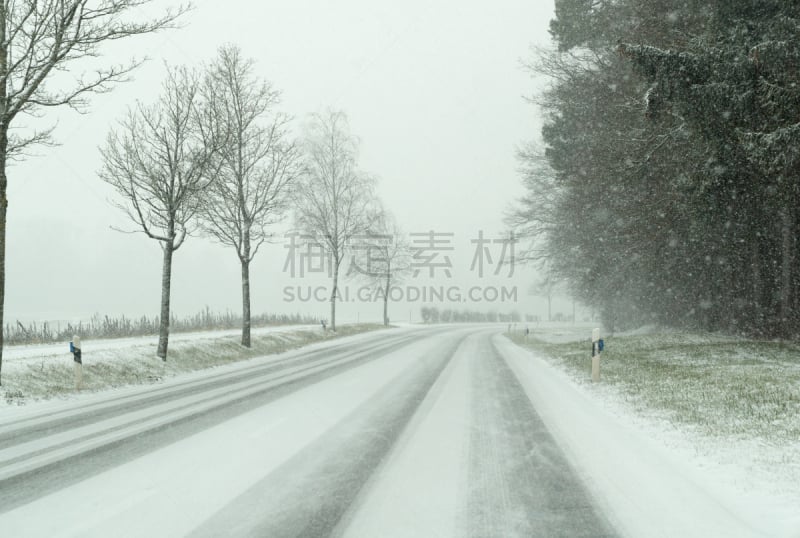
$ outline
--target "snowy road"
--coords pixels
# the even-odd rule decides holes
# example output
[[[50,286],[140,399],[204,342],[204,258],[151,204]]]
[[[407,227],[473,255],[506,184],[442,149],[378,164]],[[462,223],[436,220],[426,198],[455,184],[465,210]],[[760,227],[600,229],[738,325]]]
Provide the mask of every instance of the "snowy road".
[[[518,357],[510,357],[498,329],[407,329],[357,336],[153,386],[82,398],[60,405],[33,406],[0,418],[0,526],[3,536],[26,537],[144,536],[373,537],[407,536],[442,537],[617,536],[609,521],[621,518],[605,516],[533,405],[529,385],[520,382]]]

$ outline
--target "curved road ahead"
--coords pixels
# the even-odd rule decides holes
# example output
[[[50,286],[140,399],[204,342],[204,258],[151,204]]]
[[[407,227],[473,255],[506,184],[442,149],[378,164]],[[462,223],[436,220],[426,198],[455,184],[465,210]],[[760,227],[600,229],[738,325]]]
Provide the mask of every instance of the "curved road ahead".
[[[4,536],[34,537],[77,536],[315,537],[330,536],[509,537],[616,536],[543,423],[496,343],[499,328],[452,328],[389,330],[342,340],[155,385],[84,398],[56,408],[50,404],[0,418],[0,527]]]

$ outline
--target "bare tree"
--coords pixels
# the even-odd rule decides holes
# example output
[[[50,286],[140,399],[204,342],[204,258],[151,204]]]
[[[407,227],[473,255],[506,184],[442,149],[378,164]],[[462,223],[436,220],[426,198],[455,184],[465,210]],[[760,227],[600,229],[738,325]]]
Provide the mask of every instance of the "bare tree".
[[[517,254],[516,261],[545,263],[548,258],[545,239],[558,225],[556,215],[559,200],[562,195],[563,188],[559,183],[553,170],[548,164],[544,149],[532,143],[528,143],[518,151],[517,157],[521,164],[520,169],[524,184],[528,192],[507,211],[504,219],[514,232],[515,237],[527,243],[523,245],[522,251]]]
[[[374,212],[370,207],[374,202],[373,189],[375,180],[357,168],[357,141],[350,131],[346,115],[340,111],[328,111],[322,114],[314,114],[307,133],[305,144],[306,162],[304,175],[297,185],[295,196],[295,218],[297,227],[306,240],[323,247],[330,257],[332,277],[330,328],[336,330],[335,318],[339,271],[348,249],[356,237],[369,231]]]
[[[289,116],[275,111],[280,95],[268,82],[257,79],[253,74],[253,60],[242,58],[240,50],[232,45],[220,48],[217,60],[208,70],[204,86],[205,100],[209,111],[208,118],[221,124],[226,140],[217,157],[219,161],[217,178],[205,195],[201,212],[203,229],[221,243],[234,248],[241,265],[243,321],[241,344],[250,348],[251,340],[250,265],[261,245],[270,238],[269,227],[283,217],[287,204],[288,189],[301,172],[301,163],[299,148],[290,138],[288,130]]]
[[[376,290],[375,297],[383,299],[383,325],[389,325],[388,306],[391,295],[392,286],[398,283],[412,270],[412,256],[410,246],[406,240],[402,231],[392,215],[382,208],[373,219],[373,223],[370,230],[363,238],[359,238],[353,248],[355,252],[351,266],[351,270],[357,272],[365,278],[369,286]]]
[[[548,321],[553,321],[551,308],[552,304],[552,297],[556,294],[557,290],[562,283],[560,279],[555,276],[549,269],[545,268],[546,272],[543,277],[542,277],[531,285],[529,289],[529,295],[535,295],[547,298],[548,308]]]
[[[24,129],[25,135],[11,129],[19,126],[20,115],[40,116],[44,108],[65,105],[80,110],[86,106],[89,94],[110,91],[114,84],[123,80],[140,62],[134,60],[129,64],[94,69],[90,75],[79,74],[70,82],[65,83],[63,73],[81,60],[98,58],[103,43],[142,34],[150,33],[173,26],[176,21],[190,6],[182,6],[165,12],[159,17],[142,21],[126,20],[128,14],[136,14],[153,0],[1,0],[0,5],[0,327],[3,326],[5,279],[5,244],[8,202],[7,193],[7,166],[12,159],[24,157],[26,149],[33,145],[52,143],[51,135],[52,129],[38,130]],[[3,334],[0,330],[0,371],[2,367]],[[49,84],[56,74],[60,74],[58,85]]]
[[[148,238],[159,241],[163,252],[162,287],[158,356],[166,361],[170,318],[170,291],[173,253],[182,245],[190,231],[191,223],[198,210],[200,195],[208,186],[213,175],[212,165],[216,148],[208,142],[213,139],[205,130],[209,122],[199,118],[199,76],[185,68],[170,69],[163,86],[163,95],[157,103],[148,106],[138,103],[109,135],[105,146],[101,151],[103,159],[102,178],[116,189],[123,201],[117,204]]]

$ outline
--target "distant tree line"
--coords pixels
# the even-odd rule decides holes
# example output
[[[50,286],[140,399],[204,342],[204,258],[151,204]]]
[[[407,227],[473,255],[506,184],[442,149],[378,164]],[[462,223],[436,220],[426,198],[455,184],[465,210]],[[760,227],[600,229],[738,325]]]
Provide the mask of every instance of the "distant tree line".
[[[728,0],[556,0],[556,18],[550,22],[555,49],[539,51],[529,65],[536,74],[548,76],[548,89],[531,98],[544,111],[543,146],[527,145],[520,153],[526,195],[509,219],[532,241],[525,257],[543,264],[553,276],[565,282],[572,295],[601,314],[606,324],[620,329],[650,322],[771,337],[796,337],[800,332],[800,261],[797,238],[800,227],[800,84],[800,4],[783,0],[732,2]]]
[[[519,312],[515,311],[508,313],[499,313],[496,311],[490,311],[486,312],[469,310],[459,310],[446,308],[442,309],[434,306],[424,306],[419,310],[424,323],[455,323],[466,322],[473,323],[496,322],[520,322],[522,318]]]

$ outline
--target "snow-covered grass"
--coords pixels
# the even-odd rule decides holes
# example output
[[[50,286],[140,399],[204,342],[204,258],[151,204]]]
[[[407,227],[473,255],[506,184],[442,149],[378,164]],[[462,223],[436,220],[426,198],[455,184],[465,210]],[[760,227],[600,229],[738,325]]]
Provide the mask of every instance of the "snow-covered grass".
[[[171,339],[166,363],[156,356],[157,337],[147,337],[118,340],[83,341],[83,371],[85,391],[100,391],[121,386],[151,383],[174,376],[265,355],[275,354],[317,342],[378,329],[383,325],[367,324],[340,325],[335,333],[313,326],[287,326],[253,330],[250,348],[242,347],[237,331],[227,331],[187,334]],[[13,348],[3,363],[1,395],[0,404],[23,404],[28,401],[64,397],[75,393],[73,362],[66,343],[56,346],[28,346]]]
[[[535,329],[527,340],[519,330],[507,336],[517,344],[532,351],[562,372],[601,405],[621,412],[678,453],[691,454],[698,466],[719,469],[742,496],[756,491],[800,501],[800,346],[792,342],[758,341],[722,335],[650,330],[604,337],[605,349],[601,357],[601,382],[591,382],[591,326],[542,326]]]
[[[640,335],[619,335],[605,338],[605,348],[601,360],[602,384],[612,386],[631,406],[642,412],[655,413],[680,426],[693,428],[705,434],[730,436],[759,437],[776,443],[797,442],[800,438],[800,346],[793,343],[769,341],[755,341],[713,334],[702,335],[689,333],[671,332]],[[588,333],[584,331],[582,340],[557,343],[549,341],[546,334],[530,336],[526,345],[518,332],[512,339],[539,351],[569,372],[581,383],[590,383],[591,349]]]

